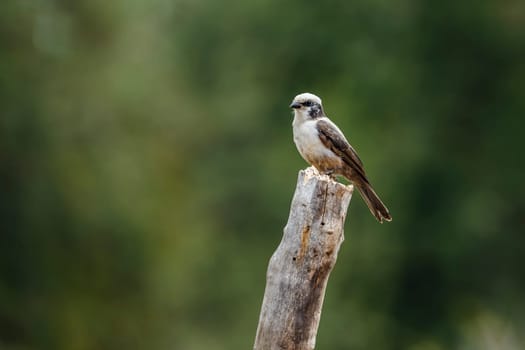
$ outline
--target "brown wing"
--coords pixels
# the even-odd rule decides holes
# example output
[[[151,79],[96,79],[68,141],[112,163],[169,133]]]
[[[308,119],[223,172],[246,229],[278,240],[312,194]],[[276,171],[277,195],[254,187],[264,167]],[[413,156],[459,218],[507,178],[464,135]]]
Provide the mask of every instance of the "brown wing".
[[[317,123],[317,128],[319,133],[319,137],[323,144],[333,152],[342,158],[344,162],[354,170],[367,182],[365,173],[362,162],[356,152],[346,140],[340,131],[335,128],[331,123],[326,120],[319,120]]]

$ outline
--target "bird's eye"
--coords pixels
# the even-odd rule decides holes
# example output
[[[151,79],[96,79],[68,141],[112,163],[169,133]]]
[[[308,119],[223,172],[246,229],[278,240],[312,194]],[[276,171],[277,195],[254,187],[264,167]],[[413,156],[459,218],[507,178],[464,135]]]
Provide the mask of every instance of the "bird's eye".
[[[303,106],[310,107],[314,104],[313,103],[312,101],[307,101],[303,103]]]

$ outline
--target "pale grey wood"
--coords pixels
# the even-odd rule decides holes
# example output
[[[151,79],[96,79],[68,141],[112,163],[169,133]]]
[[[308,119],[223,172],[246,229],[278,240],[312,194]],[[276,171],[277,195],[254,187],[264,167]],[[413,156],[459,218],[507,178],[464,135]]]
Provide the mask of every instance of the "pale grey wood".
[[[266,285],[255,342],[254,350],[310,350],[314,348],[328,278],[335,264],[340,246],[344,239],[343,230],[347,210],[354,188],[338,183],[323,175],[319,175],[315,168],[311,167],[300,171],[288,221],[280,244],[269,261]]]

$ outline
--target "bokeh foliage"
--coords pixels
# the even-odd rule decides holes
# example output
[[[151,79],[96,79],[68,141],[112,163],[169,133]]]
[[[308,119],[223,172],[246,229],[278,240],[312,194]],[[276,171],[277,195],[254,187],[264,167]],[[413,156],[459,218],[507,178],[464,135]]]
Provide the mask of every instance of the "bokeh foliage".
[[[244,349],[252,347],[264,288],[266,263],[280,240],[299,168],[305,167],[292,142],[289,103],[295,94],[309,90],[323,98],[328,115],[341,127],[360,154],[376,188],[395,217],[391,224],[377,225],[358,196],[353,199],[346,225],[346,238],[329,285],[318,337],[318,349],[513,350],[525,347],[525,196],[522,136],[525,129],[525,4],[518,0],[488,1],[326,1],[152,0],[121,1],[7,0],[0,4],[0,176],[1,183],[0,284],[0,348],[12,350],[157,349]]]

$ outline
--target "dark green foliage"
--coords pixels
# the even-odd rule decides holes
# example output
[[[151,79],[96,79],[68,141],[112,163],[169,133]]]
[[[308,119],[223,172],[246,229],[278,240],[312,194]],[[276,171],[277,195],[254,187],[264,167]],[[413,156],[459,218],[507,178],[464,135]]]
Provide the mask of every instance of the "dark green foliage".
[[[280,240],[299,168],[305,167],[292,142],[290,101],[298,93],[308,91],[322,96],[327,114],[341,127],[362,158],[372,183],[393,214],[393,223],[378,225],[357,194],[352,202],[346,226],[346,240],[328,288],[318,339],[318,349],[430,350],[449,349],[522,349],[525,345],[525,263],[525,164],[521,155],[525,123],[525,9],[521,1],[340,1],[109,1],[26,1],[5,1],[0,7],[0,348],[11,350],[143,349],[248,349],[253,343],[264,287],[267,262]]]

